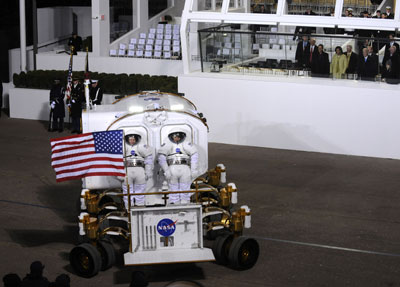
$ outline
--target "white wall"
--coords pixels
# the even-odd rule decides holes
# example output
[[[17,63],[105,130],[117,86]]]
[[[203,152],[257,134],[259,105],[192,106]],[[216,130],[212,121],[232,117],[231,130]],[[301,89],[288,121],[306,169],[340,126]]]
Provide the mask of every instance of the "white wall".
[[[11,83],[2,83],[3,87],[3,94],[1,95],[2,97],[2,106],[0,108],[8,108],[9,106],[9,90],[12,88],[14,88],[14,85]]]
[[[77,15],[78,19],[78,35],[82,37],[83,40],[87,37],[92,35],[92,14],[91,7],[71,7],[72,11]]]
[[[146,59],[142,58],[112,57],[96,57],[89,53],[89,66],[91,71],[110,73],[145,74],[154,75],[163,75],[176,76],[183,73],[182,61],[178,60]],[[65,54],[56,54],[52,52],[42,53],[37,55],[37,68],[44,70],[67,70],[69,63],[69,56]],[[85,57],[86,53],[82,52],[77,54],[79,56],[74,56],[73,63],[73,71],[83,71],[85,67]]]
[[[38,8],[38,43],[41,43],[54,40],[54,39],[65,36],[70,36],[72,32],[73,26],[73,13],[77,14],[78,20],[78,35],[84,38],[92,34],[91,17],[91,7],[56,7],[52,8]]]
[[[367,156],[400,159],[400,114],[397,109],[400,105],[400,93],[399,86],[382,83],[323,79],[281,78],[200,73],[179,76],[178,81],[179,92],[185,93],[186,97],[197,105],[199,111],[203,112],[210,127],[209,141],[213,142],[297,150]]]
[[[35,120],[41,120],[48,121],[50,112],[49,100],[50,92],[49,90],[33,89],[9,88],[9,99],[10,117],[15,118]],[[102,103],[106,104],[110,104],[115,101],[115,95],[108,94],[104,94]],[[69,116],[68,111],[66,106],[66,113],[65,122],[69,122]]]
[[[66,7],[58,7],[54,8],[38,8],[38,43],[50,41],[58,37],[70,35],[72,31],[72,12],[70,8]]]

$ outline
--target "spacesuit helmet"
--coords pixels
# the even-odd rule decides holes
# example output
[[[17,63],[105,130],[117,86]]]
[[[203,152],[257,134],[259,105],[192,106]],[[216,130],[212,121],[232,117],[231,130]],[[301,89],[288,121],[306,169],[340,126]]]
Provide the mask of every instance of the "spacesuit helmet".
[[[125,135],[125,139],[126,143],[131,144],[131,145],[138,144],[140,142],[141,138],[141,136],[137,134],[127,134],[129,135]],[[133,140],[134,138],[134,142]]]
[[[186,136],[186,133],[182,132],[173,132],[169,134],[168,137],[172,143],[177,143],[177,144],[181,143],[185,140]]]

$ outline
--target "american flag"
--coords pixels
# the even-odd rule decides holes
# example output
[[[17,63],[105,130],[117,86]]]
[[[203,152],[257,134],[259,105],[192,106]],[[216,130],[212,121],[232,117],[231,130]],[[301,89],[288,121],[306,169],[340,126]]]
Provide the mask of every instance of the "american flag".
[[[56,172],[56,180],[59,182],[91,176],[125,176],[125,170],[123,160],[123,130],[116,131],[94,132],[54,139],[51,140],[52,156],[52,166]]]
[[[66,93],[67,99],[70,99],[70,94],[72,86],[72,72],[73,58],[73,54],[71,50],[71,52],[69,66],[68,74],[67,79],[67,84]]]

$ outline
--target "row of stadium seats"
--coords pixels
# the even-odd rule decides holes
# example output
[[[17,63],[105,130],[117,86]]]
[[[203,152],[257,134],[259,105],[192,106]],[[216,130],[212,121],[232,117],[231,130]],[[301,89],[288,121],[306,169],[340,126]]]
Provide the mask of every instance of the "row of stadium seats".
[[[110,56],[127,57],[142,57],[149,58],[172,59],[177,59],[181,57],[180,32],[180,24],[173,25],[169,24],[158,24],[156,28],[150,28],[148,33],[140,33],[139,38],[131,38],[129,43],[119,43],[119,50],[113,49],[110,50]]]

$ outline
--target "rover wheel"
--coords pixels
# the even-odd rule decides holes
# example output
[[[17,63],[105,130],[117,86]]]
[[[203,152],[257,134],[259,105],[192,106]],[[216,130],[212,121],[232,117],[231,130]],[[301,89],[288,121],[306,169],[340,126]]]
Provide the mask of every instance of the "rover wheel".
[[[87,278],[92,277],[98,273],[102,265],[100,252],[92,245],[88,243],[84,243],[80,245],[73,248],[70,253],[69,257],[71,266],[79,276],[85,277]]]
[[[97,248],[100,253],[101,257],[101,263],[102,261],[101,268],[99,268],[103,271],[108,269],[114,265],[116,260],[114,247],[111,243],[105,240],[99,240],[97,244]]]
[[[228,257],[231,267],[237,270],[246,270],[252,268],[258,260],[259,252],[259,246],[256,240],[251,238],[241,236],[234,239],[231,244],[229,252]]]
[[[213,244],[212,249],[213,252],[217,263],[221,265],[227,265],[229,261],[228,257],[231,244],[233,240],[233,236],[231,235],[225,235],[217,237]]]

